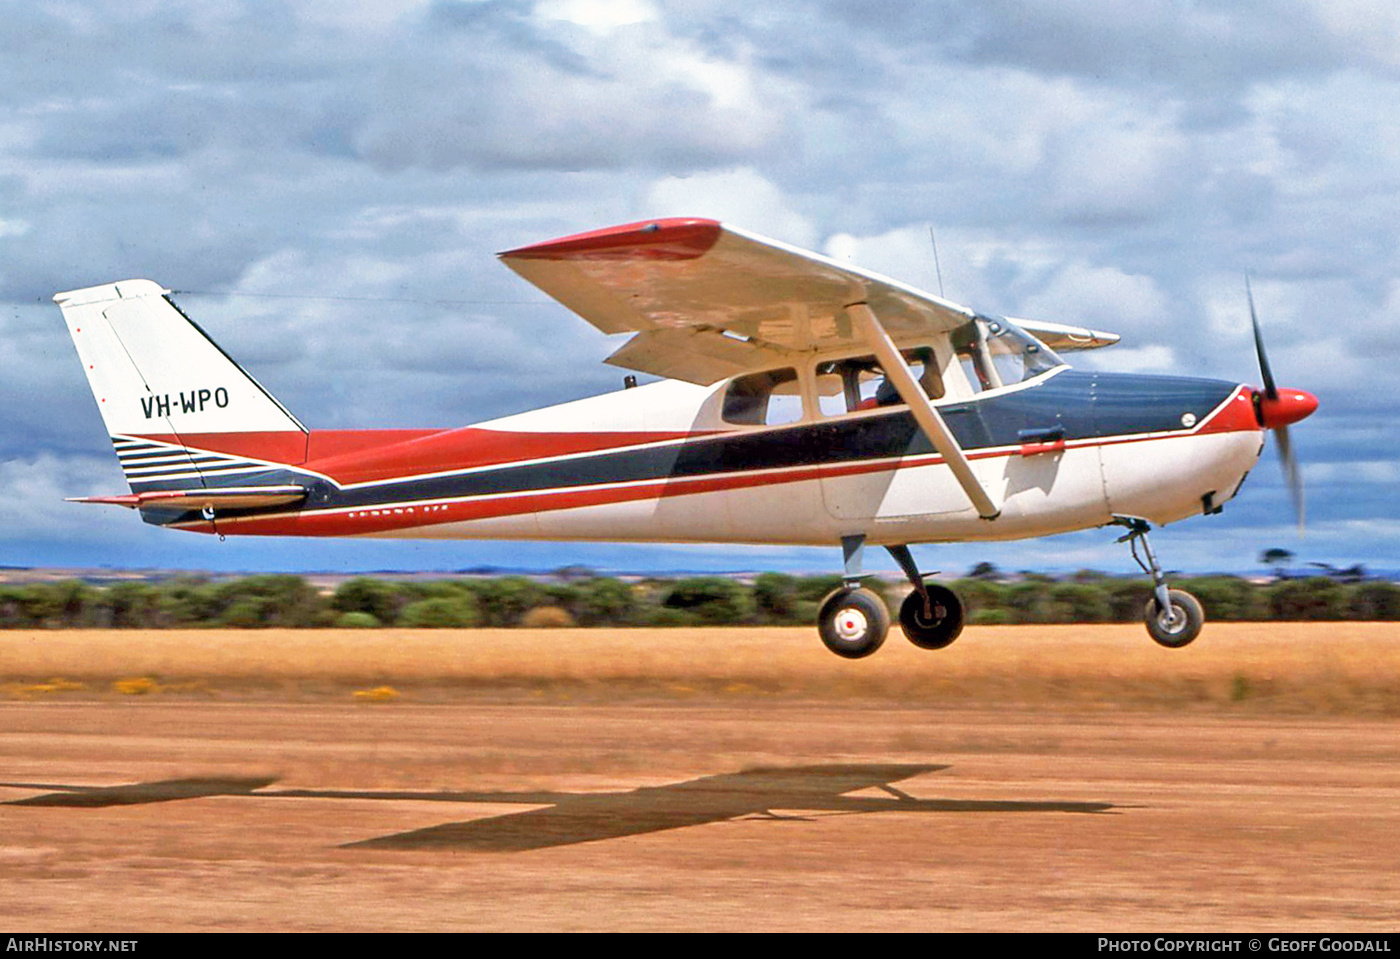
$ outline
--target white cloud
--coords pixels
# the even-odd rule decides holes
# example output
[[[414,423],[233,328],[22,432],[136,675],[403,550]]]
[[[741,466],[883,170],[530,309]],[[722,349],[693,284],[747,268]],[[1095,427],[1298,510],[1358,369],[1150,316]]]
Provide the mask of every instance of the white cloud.
[[[873,237],[857,237],[847,233],[839,233],[826,240],[824,253],[831,258],[879,273],[934,294],[938,293],[938,270],[935,264],[933,247],[927,225],[906,225]]]
[[[535,16],[545,20],[560,20],[581,26],[598,33],[609,35],[621,27],[659,20],[659,14],[655,6],[647,0],[543,0],[535,6]]]
[[[1018,308],[1019,315],[1086,326],[1121,333],[1125,346],[1136,346],[1144,340],[1157,340],[1170,330],[1179,330],[1179,324],[1175,323],[1169,300],[1151,276],[1129,274],[1118,268],[1073,261],[1058,267],[1043,288],[1024,299]]]
[[[1167,122],[1113,117],[1083,121],[1057,136],[1052,153],[1050,206],[1068,219],[1132,220],[1150,217],[1172,206],[1182,185],[1182,177],[1189,151],[1185,137]]]
[[[800,212],[776,185],[751,168],[741,167],[722,171],[699,173],[687,176],[669,176],[653,182],[643,192],[639,202],[641,216],[697,216],[715,219],[808,249],[817,245],[816,229],[811,219]]]
[[[1347,46],[1378,62],[1400,67],[1400,9],[1388,0],[1310,0],[1308,6],[1329,32]]]
[[[129,491],[112,454],[106,460],[88,456],[59,456],[43,451],[33,456],[0,460],[0,487],[7,491],[0,501],[0,527],[5,530],[7,540],[23,540],[37,538],[71,538],[80,540],[109,534],[115,517],[98,515],[105,512],[117,512],[129,523],[134,515],[125,510],[65,502],[66,497],[121,494]]]

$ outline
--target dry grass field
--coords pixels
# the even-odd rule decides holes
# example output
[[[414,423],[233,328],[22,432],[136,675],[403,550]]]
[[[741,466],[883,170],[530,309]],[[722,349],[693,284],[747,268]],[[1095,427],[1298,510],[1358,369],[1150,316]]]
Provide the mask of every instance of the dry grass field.
[[[0,910],[10,930],[38,932],[216,930],[674,930],[1190,932],[1394,931],[1400,899],[1400,638],[1394,625],[1214,626],[1188,650],[1157,649],[1139,627],[972,628],[947,651],[919,652],[895,635],[874,658],[849,663],[826,653],[809,630],[238,632],[15,632],[0,634]]]
[[[810,628],[476,630],[332,630],[0,631],[0,698],[76,698],[122,695],[235,699],[350,697],[446,702],[495,694],[572,698],[706,695],[881,700],[923,704],[1116,706],[1134,708],[1207,708],[1313,714],[1400,715],[1400,623],[1211,623],[1199,641],[1182,651],[1159,648],[1138,625],[969,627],[954,645],[938,653],[916,650],[894,630],[883,648],[869,659],[847,662],[825,651]]]

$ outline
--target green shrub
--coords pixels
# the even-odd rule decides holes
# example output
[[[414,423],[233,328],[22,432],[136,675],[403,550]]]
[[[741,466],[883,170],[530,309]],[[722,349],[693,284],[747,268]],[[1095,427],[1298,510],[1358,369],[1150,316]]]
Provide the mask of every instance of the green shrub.
[[[570,608],[579,623],[586,626],[599,625],[620,625],[632,622],[636,617],[638,606],[637,595],[630,586],[614,578],[601,577],[589,580],[576,586]]]
[[[669,609],[686,611],[694,615],[698,621],[710,624],[733,624],[745,621],[753,615],[752,599],[747,590],[738,582],[720,577],[696,577],[677,581],[666,596],[663,606]]]
[[[1239,577],[1217,576],[1211,577],[1185,579],[1172,583],[1173,587],[1188,591],[1199,599],[1209,618],[1214,621],[1247,621],[1267,618],[1266,604],[1261,590]]]
[[[409,604],[399,614],[398,625],[413,628],[467,628],[479,625],[480,617],[474,602],[467,595],[454,598],[441,598],[425,599]]]
[[[402,589],[396,584],[366,577],[358,577],[341,584],[330,602],[331,608],[341,613],[362,613],[373,617],[377,624],[393,624],[397,618],[399,609],[408,601]]]
[[[763,573],[756,577],[753,588],[753,600],[759,618],[765,622],[786,623],[794,621],[799,603],[798,582],[794,576],[776,573]]]
[[[1376,621],[1389,621],[1400,620],[1400,585],[1388,582],[1371,582],[1357,585],[1351,589],[1347,602],[1347,609],[1350,618],[1359,620]]]
[[[513,627],[518,625],[526,611],[536,606],[549,604],[548,594],[540,585],[523,576],[507,576],[494,579],[475,580],[462,584],[469,589],[475,601],[480,625],[491,627]]]
[[[1053,623],[1093,623],[1109,621],[1112,610],[1104,591],[1099,585],[1091,585],[1082,582],[1060,583],[1050,588],[1045,612]]]
[[[1333,620],[1342,618],[1344,589],[1341,585],[1326,577],[1312,577],[1304,579],[1286,580],[1271,586],[1268,591],[1268,600],[1273,619],[1290,621],[1305,620]]]

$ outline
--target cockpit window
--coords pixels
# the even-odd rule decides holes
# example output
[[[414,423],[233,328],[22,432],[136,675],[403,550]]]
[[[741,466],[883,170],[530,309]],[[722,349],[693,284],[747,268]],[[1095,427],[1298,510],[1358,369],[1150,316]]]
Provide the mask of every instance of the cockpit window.
[[[988,390],[1017,384],[1064,364],[1056,354],[1027,333],[1003,319],[979,316],[954,332],[952,344],[974,390]]]
[[[783,368],[738,377],[729,384],[724,397],[721,416],[727,422],[740,425],[781,425],[799,421],[803,416],[800,385],[796,369]]]
[[[867,409],[898,405],[904,402],[876,358],[871,355],[823,362],[815,368],[818,406],[823,415],[834,416]],[[932,350],[925,347],[902,352],[903,357],[914,377],[932,400],[943,396],[943,385],[933,360]]]

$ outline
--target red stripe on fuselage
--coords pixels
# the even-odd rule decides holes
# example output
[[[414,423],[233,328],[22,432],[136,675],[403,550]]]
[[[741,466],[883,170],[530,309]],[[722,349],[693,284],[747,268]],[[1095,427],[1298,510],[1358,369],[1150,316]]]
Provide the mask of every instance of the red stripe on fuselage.
[[[139,434],[132,438],[194,449],[221,453],[252,459],[294,465],[304,462],[307,456],[308,434],[295,430],[224,433],[172,434]]]
[[[450,430],[314,430],[307,434],[278,432],[253,433],[153,434],[137,438],[295,466],[328,477],[341,485],[369,482],[631,447],[710,434],[679,432],[606,432],[544,433],[503,431],[469,427]]]
[[[542,433],[503,431],[469,427],[437,433],[400,443],[337,457],[307,460],[305,468],[329,477],[343,485],[393,479],[623,448],[702,435],[683,432],[596,432]]]

